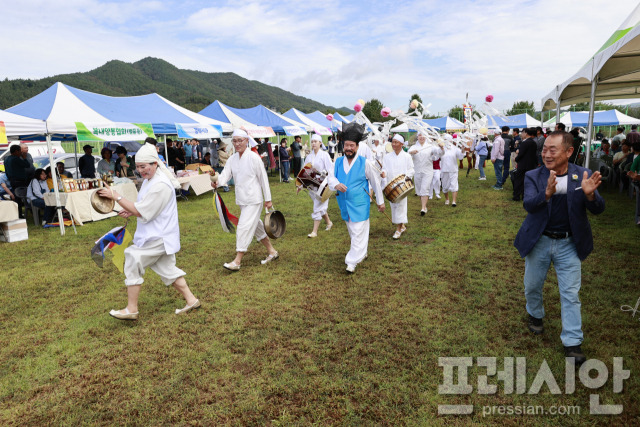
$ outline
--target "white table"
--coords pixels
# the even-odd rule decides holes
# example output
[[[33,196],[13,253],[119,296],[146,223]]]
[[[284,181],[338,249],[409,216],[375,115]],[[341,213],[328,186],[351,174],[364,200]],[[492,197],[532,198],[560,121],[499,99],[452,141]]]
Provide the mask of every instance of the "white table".
[[[111,212],[106,214],[102,214],[96,211],[91,205],[91,196],[99,189],[93,189],[89,190],[64,193],[60,193],[60,203],[68,210],[79,225],[83,225],[83,222],[96,221],[115,216],[117,212]],[[136,201],[138,192],[134,183],[130,183],[114,185],[112,188],[128,200]],[[51,192],[44,195],[46,205],[51,206],[56,206],[55,194]],[[114,209],[119,210],[121,209],[120,205],[116,202]]]

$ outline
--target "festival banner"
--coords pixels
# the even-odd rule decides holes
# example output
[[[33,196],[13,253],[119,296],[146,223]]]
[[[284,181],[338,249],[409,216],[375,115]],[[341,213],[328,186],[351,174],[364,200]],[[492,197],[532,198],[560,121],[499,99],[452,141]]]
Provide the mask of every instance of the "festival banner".
[[[6,128],[4,122],[0,121],[0,144],[8,144],[8,142],[6,132]]]
[[[91,123],[75,122],[77,133],[77,142],[100,141],[123,142],[128,141],[143,141],[148,137],[155,137],[153,130],[152,125],[147,123],[126,123],[122,122],[104,123]]]
[[[325,127],[316,127],[318,128],[314,128],[314,132],[319,135],[323,135],[325,136],[332,135],[332,134],[331,130]]]
[[[251,126],[247,125],[248,126],[242,126],[241,129],[245,130],[250,137],[255,138],[262,138],[267,137],[265,138],[276,136],[276,135],[272,128],[270,127],[255,126]]]
[[[191,123],[187,124],[183,123],[175,123],[177,134],[179,138],[198,139],[204,139],[221,138],[223,133],[222,126],[218,125],[199,124]]]
[[[306,130],[298,126],[283,126],[283,130],[284,130],[286,135],[291,136],[303,135],[307,134]]]

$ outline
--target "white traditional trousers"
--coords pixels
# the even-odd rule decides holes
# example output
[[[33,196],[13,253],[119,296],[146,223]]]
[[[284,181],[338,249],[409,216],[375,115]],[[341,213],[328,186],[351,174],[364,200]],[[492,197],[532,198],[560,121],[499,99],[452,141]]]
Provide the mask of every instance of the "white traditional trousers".
[[[321,198],[320,198],[315,194],[309,190],[309,195],[313,202],[313,211],[311,216],[313,220],[317,221],[321,220],[323,216],[327,214],[329,199],[322,203]]]
[[[390,203],[391,210],[392,216],[392,224],[406,224],[408,221],[407,210],[408,202],[406,197],[399,202],[395,203]]]
[[[435,196],[439,196],[440,191],[441,179],[441,171],[442,170],[438,169],[433,171],[433,177],[430,188],[428,194],[430,198],[435,191]]]
[[[433,171],[430,171],[426,173],[415,173],[414,179],[415,185],[415,193],[419,196],[426,196],[430,195],[430,189],[434,174]]]
[[[163,239],[154,240],[146,242],[144,246],[140,247],[133,245],[129,246],[124,252],[125,258],[124,264],[125,284],[127,286],[141,285],[144,281],[143,277],[145,273],[145,269],[149,267],[160,276],[163,283],[167,286],[171,285],[177,279],[186,275],[184,271],[176,267],[176,261],[175,254],[167,255]]]
[[[444,193],[453,192],[458,192],[458,171],[455,172],[441,172],[442,186],[442,190]]]
[[[351,240],[351,244],[350,249],[345,258],[345,263],[348,265],[355,266],[362,261],[366,257],[367,253],[369,235],[370,223],[369,219],[365,220],[366,221],[354,222],[350,221],[346,222],[347,227]]]
[[[240,206],[241,211],[236,232],[236,252],[247,252],[249,246],[254,236],[259,241],[263,240],[267,235],[264,226],[264,224],[260,218],[262,210],[262,203],[247,205]]]

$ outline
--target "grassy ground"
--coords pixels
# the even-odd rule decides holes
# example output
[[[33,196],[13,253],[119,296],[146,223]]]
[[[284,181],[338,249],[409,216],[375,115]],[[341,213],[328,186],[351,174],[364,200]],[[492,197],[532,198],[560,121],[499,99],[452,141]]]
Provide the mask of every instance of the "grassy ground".
[[[235,236],[222,232],[209,194],[179,202],[182,249],[177,258],[203,308],[179,318],[172,313],[185,303],[150,270],[142,289],[139,321],[126,323],[109,317],[108,310],[125,307],[126,295],[122,277],[110,262],[99,270],[88,256],[95,239],[124,220],[117,218],[88,224],[62,238],[56,229],[29,228],[29,241],[0,245],[3,268],[0,298],[0,425],[142,424],[325,425],[370,425],[374,424],[443,425],[491,424],[506,425],[628,425],[640,423],[640,385],[637,354],[640,313],[621,312],[620,305],[634,305],[640,294],[637,254],[639,231],[633,224],[633,204],[626,196],[604,191],[608,209],[598,217],[591,216],[596,248],[583,265],[582,308],[586,355],[603,361],[609,370],[609,381],[596,391],[578,383],[573,394],[564,393],[565,374],[560,339],[560,307],[555,274],[550,273],[545,291],[546,332],[537,338],[526,331],[522,278],[525,264],[511,243],[525,215],[522,205],[509,200],[509,191],[492,191],[493,173],[489,170],[487,182],[478,181],[476,171],[467,179],[462,173],[458,208],[433,200],[426,217],[420,217],[418,197],[409,196],[409,229],[398,242],[391,239],[393,228],[385,217],[373,210],[368,258],[351,277],[343,270],[349,239],[334,199],[329,212],[336,225],[313,240],[305,237],[311,230],[311,202],[306,194],[295,195],[295,186],[271,180],[274,204],[287,218],[287,234],[274,243],[282,258],[263,267],[264,248],[254,243],[237,274],[225,271],[221,265],[233,258]],[[438,385],[445,383],[438,357],[496,357],[500,371],[505,357],[527,357],[527,391],[544,360],[548,364],[563,393],[553,395],[545,385],[539,394],[505,394],[501,382],[495,395],[478,394],[478,376],[485,372],[475,364],[470,370],[471,395],[438,395]],[[579,405],[580,415],[482,416],[485,405]],[[589,415],[589,394],[598,393],[601,403],[624,405],[623,414],[614,416]],[[613,393],[612,357],[622,357],[631,374],[622,393]],[[473,416],[438,416],[438,404],[474,404]],[[238,214],[232,193],[222,194],[231,211]]]

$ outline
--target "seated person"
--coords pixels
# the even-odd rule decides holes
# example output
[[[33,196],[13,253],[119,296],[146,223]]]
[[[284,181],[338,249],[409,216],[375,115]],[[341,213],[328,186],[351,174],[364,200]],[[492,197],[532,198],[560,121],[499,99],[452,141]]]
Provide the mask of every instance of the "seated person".
[[[7,199],[15,200],[15,196],[12,191],[11,188],[9,180],[7,177],[6,173],[2,172],[0,172],[0,199]]]
[[[97,171],[100,176],[105,175],[115,175],[115,167],[116,163],[111,149],[104,147],[101,151],[102,160],[100,160],[97,167]]]
[[[62,179],[69,178],[73,178],[73,177],[72,173],[66,170],[65,171],[64,162],[60,161],[56,163],[56,168],[58,175],[58,177]]]
[[[46,181],[47,179],[47,175],[44,169],[37,169],[35,172],[35,176],[29,184],[27,191],[27,199],[31,204],[33,206],[44,209],[44,218],[43,225],[48,222],[50,222],[53,216],[55,209],[50,206],[46,206],[44,199],[44,195],[49,191]]]
[[[117,177],[125,177],[134,178],[135,176],[134,172],[135,168],[135,164],[131,157],[127,156],[127,150],[121,146],[116,147],[116,154],[118,158],[115,165],[115,172]]]

